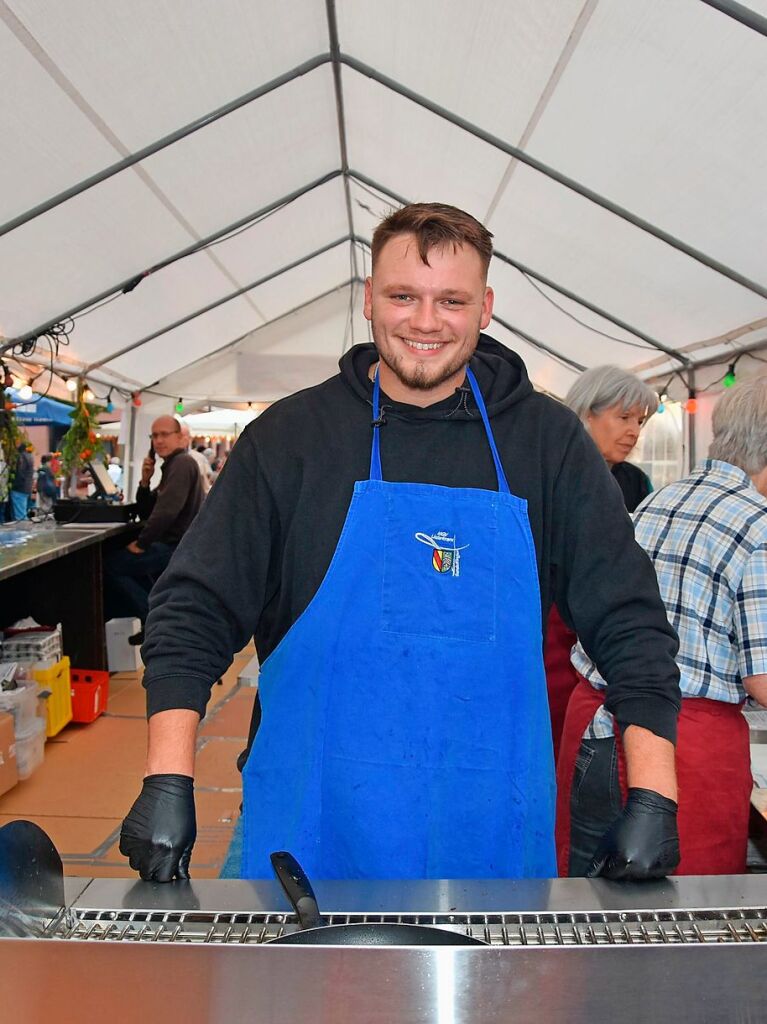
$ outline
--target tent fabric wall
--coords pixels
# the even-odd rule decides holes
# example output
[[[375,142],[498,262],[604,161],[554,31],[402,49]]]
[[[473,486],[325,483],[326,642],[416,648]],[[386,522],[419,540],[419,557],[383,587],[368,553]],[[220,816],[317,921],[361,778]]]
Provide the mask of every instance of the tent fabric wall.
[[[767,285],[765,278],[767,137],[762,126],[767,83],[767,39],[701,0],[481,0],[470,6],[454,1],[295,0],[291,3],[187,0],[74,0],[58,7],[39,0],[1,0],[0,5],[0,124],[5,149],[0,176],[0,338],[23,339],[78,310],[62,366],[127,391],[143,390],[146,413],[176,400],[271,401],[329,375],[347,345],[370,337],[361,309],[361,281],[369,270],[369,242],[378,219],[401,200],[449,202],[470,210],[493,230],[497,252],[531,270],[528,275],[498,257],[490,271],[498,318],[489,331],[521,353],[537,386],[564,395],[581,367],[616,362],[684,398],[689,387],[716,389],[725,369],[744,349],[767,347]],[[767,18],[767,0],[750,0],[755,18]],[[215,244],[175,260],[215,236]],[[31,358],[45,359],[42,341]],[[676,238],[682,251],[656,235]]]

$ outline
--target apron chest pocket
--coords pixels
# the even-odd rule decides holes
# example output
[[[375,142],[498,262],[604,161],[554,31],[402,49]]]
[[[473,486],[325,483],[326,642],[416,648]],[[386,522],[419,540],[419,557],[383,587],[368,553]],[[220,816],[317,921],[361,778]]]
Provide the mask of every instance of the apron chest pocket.
[[[493,642],[496,638],[497,577],[496,572],[497,506],[492,502],[478,509],[474,503],[457,501],[444,522],[404,514],[390,506],[387,521],[383,553],[382,606],[382,627],[385,632],[445,640],[461,640],[471,642]]]

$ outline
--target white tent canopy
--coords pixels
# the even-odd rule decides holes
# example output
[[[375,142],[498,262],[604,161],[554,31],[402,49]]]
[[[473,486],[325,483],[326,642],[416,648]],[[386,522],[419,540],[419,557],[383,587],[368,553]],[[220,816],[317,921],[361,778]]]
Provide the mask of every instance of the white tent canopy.
[[[401,201],[444,201],[474,212],[494,233],[497,256],[490,267],[498,317],[488,332],[521,353],[537,386],[562,396],[581,368],[612,361],[658,383],[677,396],[713,385],[738,356],[738,372],[757,369],[767,342],[767,201],[767,135],[763,127],[767,82],[767,0],[742,4],[696,0],[422,0],[294,0],[289,4],[232,0],[74,0],[58,6],[39,0],[0,0],[0,83],[3,154],[0,172],[0,338],[26,341],[27,366],[50,358],[46,334],[71,331],[57,358],[62,373],[85,373],[96,390],[142,391],[145,412],[175,403],[271,401],[332,374],[344,349],[370,336],[361,309],[361,283],[369,268],[369,241],[379,217]]]
[[[225,434],[236,436],[250,422],[259,415],[256,410],[245,410],[221,408],[215,408],[207,412],[187,415],[183,417],[193,436]]]

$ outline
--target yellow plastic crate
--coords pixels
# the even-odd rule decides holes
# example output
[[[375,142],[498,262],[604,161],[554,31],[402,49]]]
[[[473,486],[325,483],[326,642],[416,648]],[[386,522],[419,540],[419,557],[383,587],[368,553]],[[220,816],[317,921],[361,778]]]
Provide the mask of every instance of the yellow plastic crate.
[[[40,686],[51,693],[46,702],[46,736],[50,738],[56,735],[71,721],[73,716],[71,694],[70,671],[70,659],[66,655],[48,669],[33,669],[33,676]]]

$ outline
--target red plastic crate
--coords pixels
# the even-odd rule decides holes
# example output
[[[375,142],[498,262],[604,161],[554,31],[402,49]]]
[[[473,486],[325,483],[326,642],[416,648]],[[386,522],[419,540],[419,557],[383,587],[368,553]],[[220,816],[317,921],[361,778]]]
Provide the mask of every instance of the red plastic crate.
[[[70,669],[72,708],[73,714],[72,721],[78,723],[91,723],[106,709],[109,690],[109,671],[78,669]]]

